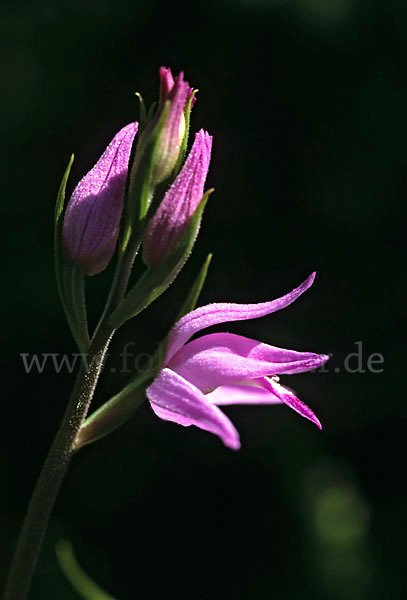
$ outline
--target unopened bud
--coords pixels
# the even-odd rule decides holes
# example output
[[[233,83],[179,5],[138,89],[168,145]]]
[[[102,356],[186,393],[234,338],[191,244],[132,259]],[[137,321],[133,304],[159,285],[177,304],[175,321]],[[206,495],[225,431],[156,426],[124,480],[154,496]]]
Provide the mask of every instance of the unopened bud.
[[[202,198],[210,160],[212,141],[212,137],[206,132],[201,130],[196,134],[194,143],[182,169],[172,185],[165,195],[159,207],[147,226],[144,236],[143,245],[143,257],[146,264],[152,267],[160,265],[172,252],[195,212]]]
[[[159,121],[163,111],[167,109],[167,112],[157,144],[154,157],[152,172],[152,183],[155,185],[163,181],[169,177],[173,171],[181,152],[185,134],[185,111],[190,97],[193,91],[187,82],[184,81],[182,72],[174,79],[170,69],[165,67],[160,67],[160,101],[157,114],[150,126],[145,132],[141,149]]]
[[[66,209],[62,231],[64,252],[68,260],[80,266],[87,275],[94,275],[104,270],[109,263],[115,250],[123,207],[129,160],[133,142],[138,128],[138,123],[134,122],[121,129],[113,139],[97,163],[78,184],[73,192]]]

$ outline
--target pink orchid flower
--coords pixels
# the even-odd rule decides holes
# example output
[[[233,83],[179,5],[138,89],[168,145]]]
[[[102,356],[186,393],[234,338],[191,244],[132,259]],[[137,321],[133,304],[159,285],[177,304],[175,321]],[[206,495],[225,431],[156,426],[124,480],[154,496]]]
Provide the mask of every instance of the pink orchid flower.
[[[321,428],[321,424],[313,412],[288,389],[278,383],[278,375],[300,373],[318,368],[330,358],[326,355],[278,348],[238,335],[227,333],[214,333],[189,341],[194,334],[210,326],[227,322],[258,318],[282,309],[291,304],[311,286],[315,278],[314,272],[300,286],[284,296],[273,301],[255,304],[214,303],[199,308],[187,314],[176,323],[170,334],[161,370],[155,380],[146,390],[152,409],[159,418],[187,426],[194,425],[218,436],[227,447],[236,450],[240,448],[239,434],[229,418],[220,410],[219,406],[233,404],[285,404]]]

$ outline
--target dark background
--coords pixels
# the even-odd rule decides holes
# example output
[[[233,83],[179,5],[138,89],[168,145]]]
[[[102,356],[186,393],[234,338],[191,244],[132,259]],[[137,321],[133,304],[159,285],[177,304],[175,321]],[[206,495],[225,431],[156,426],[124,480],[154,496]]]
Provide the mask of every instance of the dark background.
[[[77,598],[59,570],[54,551],[56,540],[69,538],[84,569],[117,599],[288,599],[337,600],[402,598],[405,509],[404,391],[396,381],[405,344],[405,307],[402,291],[406,257],[404,208],[407,191],[407,4],[401,0],[223,0],[200,2],[37,0],[31,3],[4,2],[1,9],[2,194],[3,384],[0,472],[0,585],[3,581],[31,490],[69,396],[73,376],[46,368],[43,373],[25,373],[20,353],[74,353],[54,282],[52,246],[53,203],[70,152],[77,153],[69,190],[93,164],[118,129],[139,115],[134,91],[141,91],[148,105],[157,98],[159,65],[170,65],[201,91],[193,112],[192,129],[206,128],[215,138],[209,185],[215,187],[192,258],[179,279],[163,298],[121,331],[111,349],[120,365],[119,353],[127,341],[136,341],[136,351],[151,351],[169,328],[191,280],[209,251],[215,255],[201,301],[262,301],[282,295],[300,283],[314,269],[319,273],[313,288],[292,307],[263,319],[228,326],[229,330],[284,347],[334,353],[325,372],[282,378],[321,417],[323,432],[285,407],[234,407],[226,409],[242,435],[241,452],[228,451],[213,435],[159,421],[146,404],[126,426],[80,453],[74,461],[54,510],[30,598]],[[110,271],[88,282],[94,319],[111,275]],[[119,389],[122,376],[104,373],[94,404],[102,402]],[[376,352],[384,357],[378,374],[368,369],[368,358]],[[361,360],[348,356],[359,348]]]

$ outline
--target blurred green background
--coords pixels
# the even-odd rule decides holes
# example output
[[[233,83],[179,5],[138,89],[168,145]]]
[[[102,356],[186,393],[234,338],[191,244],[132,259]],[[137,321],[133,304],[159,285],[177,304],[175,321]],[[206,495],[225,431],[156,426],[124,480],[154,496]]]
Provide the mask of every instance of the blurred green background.
[[[139,115],[135,91],[141,91],[149,104],[157,98],[159,65],[185,70],[186,79],[200,90],[193,112],[192,129],[207,128],[215,138],[209,186],[215,186],[192,258],[177,282],[164,297],[120,332],[112,347],[114,373],[105,370],[94,404],[98,404],[120,388],[120,352],[127,341],[135,341],[135,352],[151,351],[171,324],[184,293],[208,252],[215,255],[200,303],[220,300],[250,302],[272,299],[292,289],[315,268],[318,281],[302,299],[286,310],[256,321],[230,325],[229,330],[284,347],[333,353],[325,372],[283,378],[316,412],[325,426],[322,432],[285,407],[233,407],[226,409],[241,433],[243,449],[234,454],[208,433],[159,421],[146,404],[121,430],[81,452],[74,461],[53,514],[30,598],[71,600],[77,597],[58,569],[54,549],[57,539],[70,539],[82,566],[117,599],[310,599],[314,600],[401,599],[405,529],[405,401],[397,380],[407,333],[403,290],[405,263],[405,199],[407,192],[407,4],[401,0],[211,0],[191,2],[88,0],[30,1],[1,3],[2,142],[3,306],[3,398],[0,471],[0,586],[4,578],[30,493],[65,406],[74,376],[48,368],[42,373],[25,373],[20,353],[74,353],[54,282],[52,246],[53,201],[71,151],[77,153],[69,190],[92,165],[117,130]],[[88,281],[93,320],[102,302],[111,272]],[[369,356],[380,352],[384,362],[374,364],[375,373],[368,369]]]

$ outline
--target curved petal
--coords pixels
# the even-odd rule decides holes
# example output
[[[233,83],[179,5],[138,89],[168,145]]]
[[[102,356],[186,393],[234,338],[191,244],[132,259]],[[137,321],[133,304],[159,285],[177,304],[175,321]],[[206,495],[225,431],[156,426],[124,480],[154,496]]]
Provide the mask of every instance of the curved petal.
[[[212,392],[206,395],[207,400],[218,406],[222,405],[245,404],[281,404],[282,402],[278,397],[264,388],[256,385],[236,384],[230,384],[232,385],[219,386]]]
[[[168,367],[175,371],[200,389],[205,392],[221,385],[226,385],[266,376],[270,376],[285,373],[296,373],[315,369],[328,360],[329,356],[306,352],[299,352],[275,347],[238,335],[226,333],[214,333],[196,339],[182,347],[171,359],[168,363]]]
[[[288,406],[305,418],[311,421],[319,427],[319,429],[323,429],[319,420],[310,408],[297,398],[293,392],[272,379],[268,378],[262,378],[261,385],[272,393]]]
[[[193,425],[217,435],[227,447],[236,450],[240,448],[239,434],[229,419],[215,405],[210,403],[202,392],[171,369],[165,368],[159,374],[151,386],[147,388],[146,392],[153,410],[158,417],[185,426]]]
[[[187,314],[178,321],[173,328],[169,336],[166,354],[165,363],[167,363],[176,352],[196,333],[201,330],[210,326],[226,322],[252,319],[261,317],[282,309],[291,304],[311,286],[315,278],[315,273],[312,273],[301,285],[282,297],[270,302],[251,304],[219,303],[210,304],[199,308]]]

